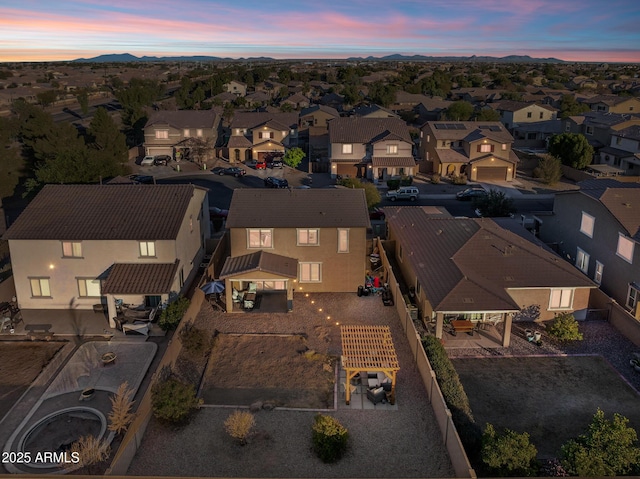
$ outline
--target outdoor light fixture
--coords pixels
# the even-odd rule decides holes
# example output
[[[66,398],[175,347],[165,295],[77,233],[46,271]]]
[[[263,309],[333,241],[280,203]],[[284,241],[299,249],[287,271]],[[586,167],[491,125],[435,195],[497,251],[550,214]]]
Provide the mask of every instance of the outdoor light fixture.
[[[305,297],[309,297],[309,294],[307,293],[305,293]]]
[[[313,300],[311,300],[311,304],[315,304],[315,301]]]
[[[51,270],[55,268],[54,264],[50,264],[49,266],[49,270],[50,268]]]
[[[319,308],[318,311],[321,312],[322,312],[322,308]]]

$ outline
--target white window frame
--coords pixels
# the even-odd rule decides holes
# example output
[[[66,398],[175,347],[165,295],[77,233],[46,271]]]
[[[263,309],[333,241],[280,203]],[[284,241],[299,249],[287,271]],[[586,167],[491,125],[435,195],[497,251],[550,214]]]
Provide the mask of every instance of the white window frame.
[[[247,249],[262,249],[266,248],[273,249],[273,229],[265,228],[247,228]],[[252,236],[254,236],[254,240],[256,239],[259,241],[252,241]]]
[[[51,295],[50,282],[50,278],[46,277],[29,277],[32,298],[48,298],[52,297]]]
[[[345,155],[349,155],[353,154],[353,144],[342,144],[342,154]]]
[[[185,128],[187,129],[183,129],[183,137],[187,138],[191,137],[190,130],[191,129]]]
[[[338,242],[337,253],[349,253],[349,229],[345,228],[338,228],[337,232],[338,236]]]
[[[397,155],[398,153],[398,145],[394,144],[392,145],[387,145],[387,154],[393,155]]]
[[[87,298],[92,297],[101,297],[101,287],[100,280],[93,278],[82,278],[78,277],[80,278],[76,278],[77,282],[79,297]],[[97,286],[97,290],[95,289]]]
[[[616,255],[620,257],[628,263],[633,264],[633,259],[635,244],[633,240],[622,233],[619,233],[618,243],[617,244]],[[626,251],[623,249],[626,244]]]
[[[196,136],[199,137],[203,137],[203,129],[196,129]]]
[[[319,246],[320,232],[319,228],[298,228],[297,231],[297,246]]]
[[[598,284],[601,284],[602,280],[604,265],[604,264],[599,261],[596,260],[596,262],[594,274],[594,282]]]
[[[636,308],[640,299],[640,292],[633,284],[629,284],[629,286],[626,300],[625,305],[630,311],[635,311]]]
[[[483,153],[489,153],[492,151],[491,148],[492,145],[489,143],[483,143],[481,144],[480,145],[480,152]]]
[[[570,288],[552,288],[550,291],[549,307],[547,308],[550,310],[571,310],[573,305],[574,289]]]
[[[139,241],[139,251],[140,257],[156,257],[156,248],[155,241]]]
[[[155,130],[155,139],[163,139],[165,140],[169,138],[169,131],[167,130]]]
[[[589,265],[590,255],[585,251],[578,247],[577,246],[576,262],[575,266],[579,269],[584,273],[587,274]]]
[[[299,283],[318,283],[322,282],[322,262],[299,262]]]
[[[582,210],[582,214],[580,228],[580,232],[590,238],[593,238],[595,222],[595,217],[583,211]]]
[[[501,149],[502,151],[506,151],[507,149],[507,145],[508,144],[505,143],[501,144]]]
[[[80,242],[66,241],[62,241],[63,258],[82,258],[82,243]]]

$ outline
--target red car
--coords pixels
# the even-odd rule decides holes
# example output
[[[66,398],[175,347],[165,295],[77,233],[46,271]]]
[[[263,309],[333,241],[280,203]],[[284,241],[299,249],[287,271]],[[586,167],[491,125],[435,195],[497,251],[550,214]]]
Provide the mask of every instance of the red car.
[[[265,169],[267,168],[267,164],[264,159],[260,159],[256,161],[255,167],[257,170],[260,169]]]

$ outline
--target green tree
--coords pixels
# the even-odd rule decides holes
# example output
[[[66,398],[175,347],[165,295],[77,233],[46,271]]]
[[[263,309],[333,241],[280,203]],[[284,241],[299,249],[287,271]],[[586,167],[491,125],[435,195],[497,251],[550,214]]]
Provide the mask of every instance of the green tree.
[[[128,87],[121,88],[115,91],[116,98],[122,107],[122,119],[124,124],[127,129],[127,136],[130,144],[135,145],[142,143],[143,139],[143,128],[146,121],[146,116],[145,107],[150,106],[164,94],[164,86],[155,80],[149,79],[132,78],[129,83]]]
[[[583,335],[579,331],[579,325],[573,314],[569,313],[562,313],[556,315],[546,330],[550,336],[554,337],[560,341],[568,341],[583,340]]]
[[[120,130],[113,119],[104,108],[98,108],[92,120],[88,130],[89,140],[89,146],[95,153],[100,162],[104,166],[100,169],[105,172],[112,172],[106,176],[115,176],[125,173],[124,165],[128,162],[128,149],[126,143],[126,137]]]
[[[176,378],[170,375],[167,378],[158,380],[152,387],[152,405],[154,416],[159,420],[171,423],[182,423],[186,421],[194,410],[198,409],[201,404],[201,400],[197,398],[196,391],[194,385],[183,382]]]
[[[348,177],[350,178],[342,178],[339,182],[340,185],[349,188],[363,188],[365,191],[365,196],[367,203],[367,207],[371,209],[378,205],[381,201],[381,196],[377,188],[373,183],[363,182],[356,178]]]
[[[507,197],[504,192],[493,189],[491,189],[486,196],[476,200],[476,205],[482,217],[505,217],[509,216],[515,212],[512,199]]]
[[[560,102],[560,110],[559,115],[561,119],[565,119],[571,116],[579,115],[582,113],[590,110],[590,107],[588,105],[578,102],[573,95],[563,95]]]
[[[54,90],[49,90],[41,92],[36,94],[39,103],[42,107],[46,107],[54,104],[57,99],[58,93]]]
[[[556,184],[561,179],[562,175],[561,161],[557,158],[551,155],[546,155],[540,159],[538,165],[533,172],[534,177],[542,179],[545,184],[552,185]]]
[[[295,148],[288,149],[283,157],[283,162],[289,166],[293,168],[297,168],[297,166],[301,163],[302,159],[306,156],[305,152],[299,147],[293,147]]]
[[[499,112],[491,108],[482,108],[476,113],[475,118],[476,121],[500,121],[500,116]]]
[[[87,89],[80,89],[77,94],[76,97],[81,109],[82,112],[85,116],[88,112],[89,106],[88,97],[88,93]]]
[[[445,110],[445,114],[446,118],[450,120],[461,121],[466,121],[470,119],[474,111],[474,108],[472,104],[464,100],[460,100],[453,103],[450,107]]]
[[[483,432],[481,454],[482,462],[489,468],[491,473],[500,476],[528,476],[535,475],[536,471],[536,462],[537,450],[535,446],[530,443],[530,438],[528,433],[519,434],[509,429],[505,429],[502,434],[497,433],[493,425],[487,424]]]
[[[636,431],[628,425],[629,419],[619,414],[615,413],[612,420],[607,420],[603,411],[598,408],[585,434],[570,440],[562,446],[562,464],[570,474],[581,476],[605,476],[626,475],[637,472],[640,462],[640,450]]]
[[[583,169],[592,163],[593,159],[594,151],[593,147],[589,144],[585,136],[581,134],[566,133],[552,136],[549,141],[548,150],[551,155],[560,159],[564,165],[567,165],[577,169]]]

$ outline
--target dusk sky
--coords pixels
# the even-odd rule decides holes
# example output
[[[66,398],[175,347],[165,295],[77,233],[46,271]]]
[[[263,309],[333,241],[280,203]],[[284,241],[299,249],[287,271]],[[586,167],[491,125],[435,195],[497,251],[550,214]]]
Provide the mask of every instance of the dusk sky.
[[[491,56],[528,55],[535,57],[554,57],[568,61],[640,62],[640,0],[323,0],[311,2],[304,0],[265,1],[247,0],[226,1],[196,0],[94,0],[80,1],[58,0],[0,0],[0,62],[69,60],[109,53],[130,53],[137,56],[207,55],[236,58],[254,56],[269,56],[275,58],[345,58],[351,56],[380,56],[397,53],[408,55],[452,56],[487,55]]]

